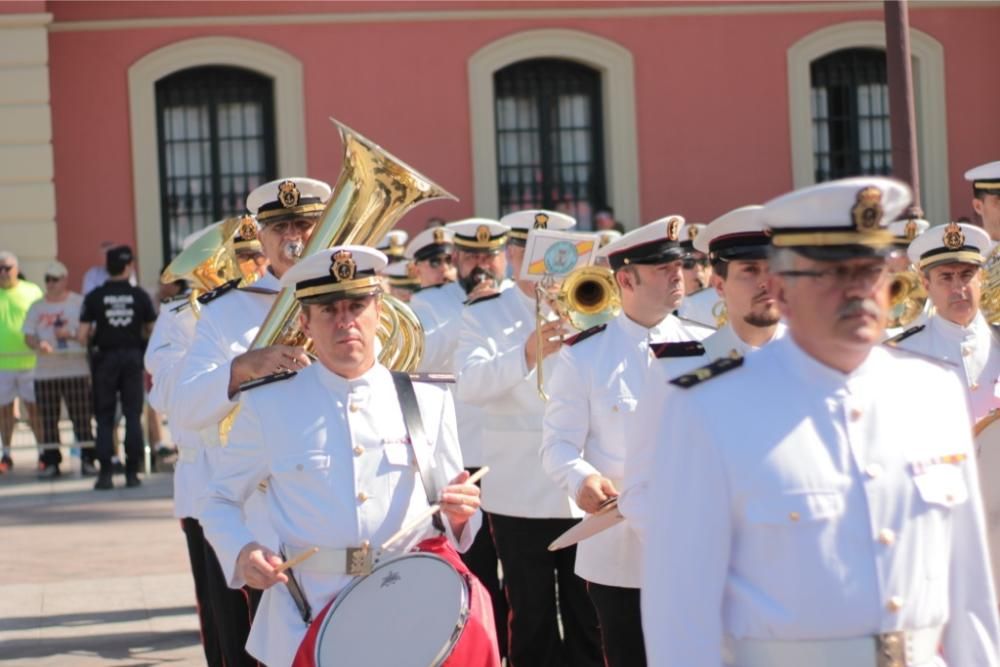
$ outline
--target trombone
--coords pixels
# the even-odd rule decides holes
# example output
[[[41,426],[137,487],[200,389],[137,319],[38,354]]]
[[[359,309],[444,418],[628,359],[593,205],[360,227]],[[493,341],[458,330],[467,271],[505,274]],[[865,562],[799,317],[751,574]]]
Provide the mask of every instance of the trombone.
[[[545,303],[561,318],[565,320],[577,331],[583,331],[610,321],[621,313],[621,295],[612,270],[605,267],[585,266],[577,268],[565,275],[555,295],[550,294],[557,282],[552,275],[546,275],[536,286],[536,378],[538,394],[542,401],[548,401],[549,397],[544,390],[543,355],[544,339],[537,333],[547,321],[544,310]]]

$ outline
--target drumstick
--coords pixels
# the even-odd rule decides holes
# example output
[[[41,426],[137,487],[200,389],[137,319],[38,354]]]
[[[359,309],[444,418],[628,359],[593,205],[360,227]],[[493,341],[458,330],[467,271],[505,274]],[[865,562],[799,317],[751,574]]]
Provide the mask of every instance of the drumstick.
[[[275,574],[280,573],[298,565],[319,552],[320,548],[315,546],[310,549],[287,561],[275,566]]]
[[[381,545],[380,551],[384,551],[390,546],[412,531],[429,518],[441,510],[441,503],[435,503],[430,506],[416,518],[396,532]],[[477,482],[489,472],[489,466],[483,466],[468,478],[465,483],[468,484],[473,484]]]

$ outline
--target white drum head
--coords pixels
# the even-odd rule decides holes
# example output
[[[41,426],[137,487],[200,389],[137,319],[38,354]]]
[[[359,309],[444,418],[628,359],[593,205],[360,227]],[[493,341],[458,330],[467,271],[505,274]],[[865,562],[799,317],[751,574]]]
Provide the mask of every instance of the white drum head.
[[[444,560],[431,554],[414,553],[376,566],[371,574],[357,579],[337,596],[318,633],[316,648],[316,667],[353,667],[361,665],[403,667],[426,667],[439,665],[448,657],[464,626],[469,610],[469,595],[465,580]]]
[[[980,482],[980,489],[984,508],[985,524],[991,557],[991,562],[994,581],[998,583],[1000,575],[1000,411],[984,417],[975,426],[975,443],[978,454],[977,460]]]

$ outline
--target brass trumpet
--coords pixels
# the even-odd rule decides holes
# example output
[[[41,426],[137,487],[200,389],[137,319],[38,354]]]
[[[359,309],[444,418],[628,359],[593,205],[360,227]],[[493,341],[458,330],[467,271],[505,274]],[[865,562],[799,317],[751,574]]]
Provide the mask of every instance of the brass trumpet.
[[[536,332],[546,323],[543,305],[546,301],[552,310],[579,332],[611,321],[621,313],[620,292],[611,269],[597,266],[586,266],[575,269],[566,275],[555,295],[551,296],[548,291],[553,285],[552,281],[542,280],[536,288]],[[545,402],[549,398],[545,391],[542,359],[544,340],[536,335],[536,378],[539,397]]]
[[[891,328],[905,327],[918,318],[924,310],[928,296],[918,273],[913,268],[893,274],[890,286],[890,303],[889,318],[887,326]]]

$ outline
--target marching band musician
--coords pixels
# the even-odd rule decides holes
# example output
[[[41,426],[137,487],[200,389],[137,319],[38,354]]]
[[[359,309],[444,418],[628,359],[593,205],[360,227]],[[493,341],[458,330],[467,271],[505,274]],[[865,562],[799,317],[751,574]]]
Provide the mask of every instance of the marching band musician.
[[[422,231],[409,241],[405,249],[404,258],[409,259],[420,284],[421,290],[428,288],[440,288],[455,281],[456,277],[453,256],[454,245],[451,231],[443,227],[433,227]]]
[[[200,510],[198,499],[211,477],[211,466],[199,432],[181,427],[174,417],[173,397],[183,360],[194,338],[197,318],[186,297],[162,307],[153,329],[145,355],[145,366],[154,383],[147,399],[155,409],[167,415],[171,423],[171,434],[178,447],[178,458],[174,471],[174,516],[180,519],[185,536],[194,579],[203,647],[208,665],[257,665],[244,649],[252,614],[245,591],[229,589],[213,548],[207,543],[199,520]],[[242,232],[238,230],[232,245],[245,275],[255,273],[261,244],[254,238],[256,229],[255,223]],[[184,243],[185,248],[214,227],[223,223],[217,223],[189,236]]]
[[[392,229],[384,235],[384,236],[375,247],[386,255],[389,267],[399,262],[406,260],[405,252],[407,243],[409,239],[409,234],[404,230],[396,229]]]
[[[760,217],[761,206],[744,206],[727,213],[708,224],[706,228],[694,241],[695,248],[710,258],[713,271],[711,280],[715,290],[721,298],[727,314],[727,322],[717,331],[702,341],[709,361],[733,354],[742,356],[783,335],[784,330],[774,297],[768,292],[768,279],[767,254],[770,241]]]
[[[454,373],[454,353],[458,343],[465,304],[478,298],[502,291],[514,284],[505,277],[507,265],[505,251],[508,228],[495,220],[472,218],[446,224],[445,229],[453,243],[457,281],[436,289],[423,290],[410,303],[424,330],[424,352],[418,370],[433,373]],[[507,636],[507,604],[499,582],[496,551],[487,525],[477,536],[471,547],[461,557],[491,594],[501,658],[506,656]],[[474,474],[482,465],[482,443],[485,415],[483,407],[455,399],[455,409],[463,460],[467,470]]]
[[[973,192],[972,206],[982,222],[983,228],[994,242],[1000,241],[1000,161],[994,161],[969,170],[964,174],[965,180],[972,182]]]
[[[550,398],[545,407],[541,456],[545,471],[585,512],[594,513],[622,487],[626,442],[625,425],[643,398],[640,392],[648,367],[660,358],[700,356],[705,352],[672,312],[684,294],[681,258],[685,255],[677,237],[683,220],[678,216],[639,227],[601,249],[598,254],[607,258],[621,296],[622,312],[610,322],[585,331],[566,341],[548,383]],[[638,667],[646,664],[639,604],[639,541],[629,524],[625,522],[581,542],[577,547],[575,571],[585,582],[599,620],[605,666]]]
[[[652,665],[770,667],[813,665],[886,666],[997,665],[998,621],[985,537],[976,465],[964,396],[953,373],[929,361],[879,345],[888,305],[888,269],[883,255],[892,245],[885,225],[908,206],[912,192],[903,183],[880,177],[862,177],[824,183],[782,196],[765,205],[762,218],[772,232],[771,276],[789,334],[740,360],[726,358],[675,380],[656,437],[672,445],[658,448],[649,484],[651,504],[659,511],[644,543],[642,608],[648,654]],[[729,419],[718,419],[719,405],[733,405]]]
[[[406,303],[410,302],[412,298],[420,289],[420,284],[411,265],[410,260],[404,259],[400,261],[390,263],[381,274],[384,289],[392,296]]]
[[[516,281],[516,287],[478,300],[466,307],[454,364],[458,372],[457,399],[484,407],[486,415],[482,446],[483,463],[491,468],[491,474],[482,480],[483,506],[487,512],[497,552],[503,567],[505,593],[510,606],[508,660],[514,667],[561,665],[588,666],[601,664],[597,619],[582,580],[573,571],[575,548],[549,553],[546,545],[577,522],[581,514],[572,499],[546,476],[538,459],[544,406],[537,393],[537,364],[543,363],[543,373],[554,369],[554,354],[562,345],[562,320],[551,319],[536,330],[535,283],[519,280],[529,231],[537,227],[563,231],[576,225],[573,217],[551,211],[531,210],[507,214],[500,222],[510,228],[506,254]],[[556,581],[564,635],[560,637],[556,595]],[[542,336],[541,359],[536,359],[538,336]]]
[[[248,640],[247,650],[268,665],[290,665],[307,630],[308,611],[301,612],[287,587],[272,588],[278,583],[289,583],[289,576],[274,569],[283,561],[275,551],[257,542],[244,523],[242,505],[267,480],[266,506],[285,556],[290,559],[315,546],[321,551],[295,567],[294,578],[309,608],[319,611],[348,584],[355,573],[348,549],[369,553],[430,506],[420,472],[448,482],[439,486],[445,532],[459,551],[469,547],[480,525],[479,491],[462,467],[450,394],[441,387],[423,383],[413,385],[426,438],[411,440],[393,375],[375,357],[375,338],[381,306],[381,288],[376,272],[386,265],[385,255],[365,246],[339,246],[311,255],[283,274],[280,286],[293,288],[303,309],[299,319],[303,330],[312,340],[318,361],[297,373],[283,373],[241,393],[242,408],[213,473],[202,516],[207,535],[217,550],[231,586],[246,584],[266,590]],[[429,517],[406,541],[411,547],[434,530]]]
[[[682,263],[684,269],[685,289],[685,296],[677,308],[676,313],[702,341],[716,331],[718,326],[715,310],[720,302],[716,293],[711,287],[711,267],[709,257],[703,252],[695,248],[695,241],[707,225],[685,222],[680,231],[681,246],[685,253]]]
[[[690,295],[707,288],[711,286],[712,267],[708,255],[697,247],[696,239],[706,228],[706,224],[696,223],[685,223],[682,232],[681,247],[685,254],[682,261],[685,291],[685,296]]]
[[[981,268],[990,249],[990,240],[985,231],[973,225],[955,222],[931,228],[914,239],[908,250],[909,259],[920,270],[922,283],[936,311],[927,320],[886,341],[889,345],[924,354],[951,364],[966,390],[973,423],[986,416],[991,410],[1000,406],[1000,399],[995,394],[995,386],[1000,373],[1000,344],[979,309],[982,290]]]

